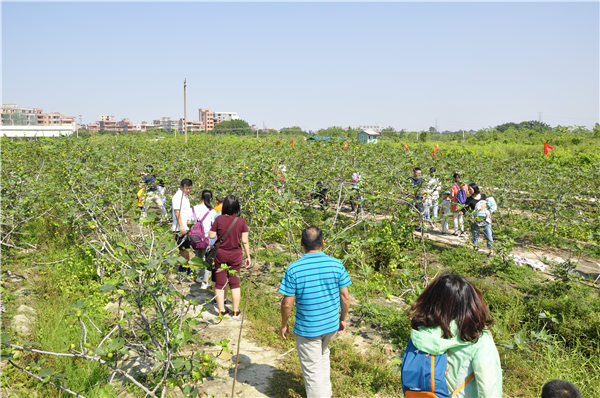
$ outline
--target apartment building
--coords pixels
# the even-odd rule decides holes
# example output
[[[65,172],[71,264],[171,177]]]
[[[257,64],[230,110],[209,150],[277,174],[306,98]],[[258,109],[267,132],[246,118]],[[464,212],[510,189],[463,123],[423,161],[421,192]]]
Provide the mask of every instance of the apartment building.
[[[214,129],[215,122],[214,117],[214,112],[211,112],[209,109],[205,108],[200,108],[199,111],[199,120],[202,125],[203,125],[204,129],[204,131],[210,131]]]
[[[59,112],[43,113],[41,109],[38,109],[38,125],[50,126],[57,125],[72,125],[74,122],[74,118],[69,116],[65,116],[65,115]]]
[[[1,110],[1,115],[2,125],[38,125],[38,111],[42,111],[35,108],[20,107],[15,104],[3,104]]]
[[[114,115],[101,114],[100,116],[100,120],[98,123],[100,132],[116,132],[120,131],[117,125],[117,121],[114,119]]]
[[[201,121],[188,120],[186,121],[187,131],[190,132],[197,132],[204,131],[204,126]],[[178,130],[181,132],[185,131],[184,130],[184,119],[182,118],[180,119],[179,118]]]
[[[127,119],[122,119],[121,121],[117,122],[117,126],[118,130],[125,133],[133,131],[136,131],[136,126],[134,123]]]
[[[214,112],[214,117],[213,115],[214,122],[215,124],[220,123],[225,121],[240,120],[239,116],[237,112]]]

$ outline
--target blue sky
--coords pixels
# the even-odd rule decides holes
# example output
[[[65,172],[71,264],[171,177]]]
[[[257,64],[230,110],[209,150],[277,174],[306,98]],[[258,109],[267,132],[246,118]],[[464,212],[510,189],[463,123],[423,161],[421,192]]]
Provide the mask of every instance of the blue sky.
[[[83,117],[84,122],[96,121],[103,112],[138,122],[168,116],[178,118],[183,116],[183,79],[187,77],[187,118],[197,120],[200,106],[219,111],[237,111],[248,123],[277,128],[298,125],[305,129],[372,124],[415,130],[437,125],[440,130],[479,129],[510,121],[535,120],[539,118],[552,125],[592,125],[599,120],[599,2],[571,3],[218,3],[191,2],[177,3],[102,3],[2,2],[2,101]]]

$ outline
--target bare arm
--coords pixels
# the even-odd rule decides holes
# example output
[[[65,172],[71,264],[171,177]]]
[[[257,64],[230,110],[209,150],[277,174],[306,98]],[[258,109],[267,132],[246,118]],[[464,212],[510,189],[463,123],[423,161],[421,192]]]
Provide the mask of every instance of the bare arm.
[[[180,232],[182,232],[182,233],[187,231],[187,227],[186,226],[183,222],[182,218],[180,214],[180,210],[179,209],[175,209],[174,212],[177,222],[179,226]]]
[[[338,333],[343,333],[346,328],[346,322],[349,310],[350,304],[350,297],[348,287],[340,288],[341,309],[340,320],[340,324],[339,328]]]
[[[251,261],[249,243],[249,237],[248,239],[249,233],[247,232],[243,232],[241,238],[242,245],[246,256],[246,265],[247,267],[251,265]]]
[[[288,323],[289,317],[290,317],[295,300],[295,296],[284,296],[281,303],[281,337],[285,340],[287,340],[287,335],[289,331]]]

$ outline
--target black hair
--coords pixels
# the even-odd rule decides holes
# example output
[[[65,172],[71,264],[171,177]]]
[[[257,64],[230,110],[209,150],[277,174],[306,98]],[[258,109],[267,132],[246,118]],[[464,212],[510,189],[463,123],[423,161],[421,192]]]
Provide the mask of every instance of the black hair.
[[[212,196],[212,192],[209,190],[203,190],[201,195],[203,202],[208,209],[212,209],[213,208],[211,204]]]
[[[216,201],[220,203],[223,203],[224,199],[225,198],[221,195],[217,195],[216,197]]]
[[[461,177],[460,174],[455,172],[453,175],[453,180],[457,182],[459,181]]]
[[[412,305],[410,310],[411,316],[411,327],[416,330],[420,327],[441,327],[444,339],[452,337],[450,326],[451,321],[456,321],[459,331],[459,336],[463,341],[476,342],[480,336],[484,328],[492,324],[487,306],[480,291],[462,276],[451,274],[444,274],[435,279],[423,292]]]
[[[547,382],[543,387],[541,397],[544,398],[581,398],[582,396],[580,392],[575,385],[567,381],[555,379]]]
[[[305,250],[309,251],[313,250],[318,249],[323,241],[323,234],[322,230],[314,226],[312,226],[303,230],[302,233],[301,243]]]
[[[241,215],[240,205],[238,199],[233,195],[228,195],[224,198],[223,203],[222,214],[227,215],[238,217]]]
[[[413,170],[414,171],[412,172],[421,171],[421,168],[419,167],[414,167]]]
[[[161,179],[158,180],[158,185],[162,187],[164,187],[164,181]]]
[[[434,167],[430,167],[429,171],[430,173],[434,173],[436,172],[436,168]]]
[[[186,178],[185,178],[181,180],[180,187],[190,187],[194,184],[193,183],[190,179]]]
[[[473,183],[471,183],[470,185],[469,183],[469,188],[470,186],[473,190],[473,194],[475,195],[480,193],[480,190],[477,184]]]
[[[154,169],[152,164],[148,164],[146,165],[145,166],[145,170],[148,174],[149,173],[153,172],[153,168]]]

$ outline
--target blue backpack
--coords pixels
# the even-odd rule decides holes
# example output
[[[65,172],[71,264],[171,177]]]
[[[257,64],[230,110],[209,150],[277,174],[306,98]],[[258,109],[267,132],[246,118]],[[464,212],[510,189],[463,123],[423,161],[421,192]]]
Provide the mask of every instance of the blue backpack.
[[[406,398],[452,398],[446,383],[447,357],[446,353],[436,356],[417,350],[409,338],[407,347],[404,353],[401,368],[401,372],[402,388]]]
[[[413,344],[410,338],[407,347],[404,353],[401,368],[401,372],[402,388],[406,398],[452,398],[457,394],[474,378],[474,374],[469,375],[467,379],[457,387],[453,393],[449,392],[446,381],[446,375],[448,362],[446,353],[439,355],[434,355],[418,350]]]
[[[467,194],[463,188],[459,186],[459,189],[457,193],[457,203],[461,204],[465,204],[467,200]],[[457,184],[456,184],[457,186],[459,185]]]

